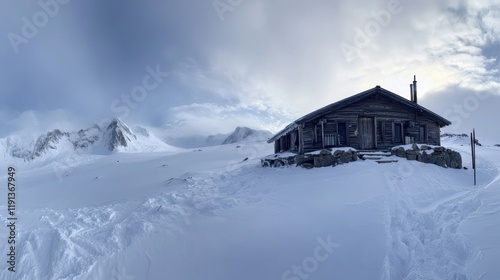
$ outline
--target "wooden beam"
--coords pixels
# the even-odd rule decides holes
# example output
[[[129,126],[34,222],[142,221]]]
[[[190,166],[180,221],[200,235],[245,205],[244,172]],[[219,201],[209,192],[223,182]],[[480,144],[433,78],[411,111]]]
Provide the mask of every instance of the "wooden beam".
[[[321,124],[322,140],[322,146],[324,150],[325,147],[325,140],[324,127],[324,123],[322,119]]]
[[[303,125],[301,124],[298,125],[298,129],[299,147],[299,154],[304,154],[304,144],[303,129]]]

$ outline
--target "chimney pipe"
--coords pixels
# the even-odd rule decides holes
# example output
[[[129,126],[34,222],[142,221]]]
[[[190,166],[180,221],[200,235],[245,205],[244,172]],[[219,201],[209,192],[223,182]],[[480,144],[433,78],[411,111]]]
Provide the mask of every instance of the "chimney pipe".
[[[416,104],[417,102],[417,86],[416,75],[414,75],[413,88],[413,97],[414,95],[413,99],[415,100],[413,100]]]
[[[410,84],[410,98],[413,103],[414,101],[414,95],[413,88],[413,84]]]

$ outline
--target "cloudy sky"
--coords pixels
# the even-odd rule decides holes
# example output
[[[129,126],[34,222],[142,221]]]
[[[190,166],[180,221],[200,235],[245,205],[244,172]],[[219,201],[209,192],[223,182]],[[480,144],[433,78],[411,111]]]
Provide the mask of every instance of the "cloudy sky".
[[[195,0],[185,1],[131,0],[87,1],[63,0],[16,1],[3,0],[0,12],[0,56],[0,137],[24,131],[42,131],[54,128],[71,129],[84,127],[107,118],[119,116],[126,122],[166,128],[177,134],[228,132],[239,124],[276,131],[288,122],[322,106],[378,85],[404,96],[409,97],[409,85],[416,74],[419,85],[419,102],[455,123],[448,131],[467,132],[475,125],[481,134],[500,139],[500,127],[491,121],[499,119],[500,93],[500,0],[469,1],[353,0],[338,1],[324,0],[309,1],[289,0]]]

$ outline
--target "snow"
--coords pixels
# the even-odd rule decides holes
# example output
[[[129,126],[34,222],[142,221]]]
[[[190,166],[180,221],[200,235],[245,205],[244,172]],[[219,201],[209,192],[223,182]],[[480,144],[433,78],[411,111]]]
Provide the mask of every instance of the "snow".
[[[473,187],[470,152],[467,139],[443,138],[443,146],[461,152],[466,170],[449,169],[399,158],[397,163],[379,164],[373,161],[359,161],[333,167],[305,169],[299,167],[267,168],[260,167],[260,158],[273,153],[273,145],[261,142],[232,144],[191,150],[178,149],[130,153],[120,151],[106,155],[66,153],[36,162],[16,162],[18,185],[18,199],[17,273],[9,272],[5,261],[0,264],[0,279],[331,279],[497,279],[500,269],[496,263],[500,254],[500,147],[477,146],[478,185]],[[6,222],[7,207],[0,205],[0,218]],[[11,162],[1,161],[0,169],[4,171]],[[146,137],[145,132],[134,129],[138,138]],[[7,198],[6,189],[1,188],[0,197]],[[6,245],[6,227],[0,231]],[[2,246],[1,254],[6,260],[7,248]],[[0,178],[5,183],[7,175],[5,171]]]

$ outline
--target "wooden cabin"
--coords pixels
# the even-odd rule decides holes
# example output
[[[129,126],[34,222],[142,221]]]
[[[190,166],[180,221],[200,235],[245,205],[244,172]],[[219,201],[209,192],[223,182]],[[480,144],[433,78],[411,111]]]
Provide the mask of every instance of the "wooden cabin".
[[[414,143],[436,145],[440,145],[440,128],[452,124],[448,120],[417,104],[416,78],[411,86],[411,100],[406,99],[392,92],[378,86],[350,97],[326,106],[304,116],[293,122],[268,140],[268,144],[274,142],[274,152],[290,151],[300,153],[331,147],[351,147],[361,150],[384,150],[399,145]]]

